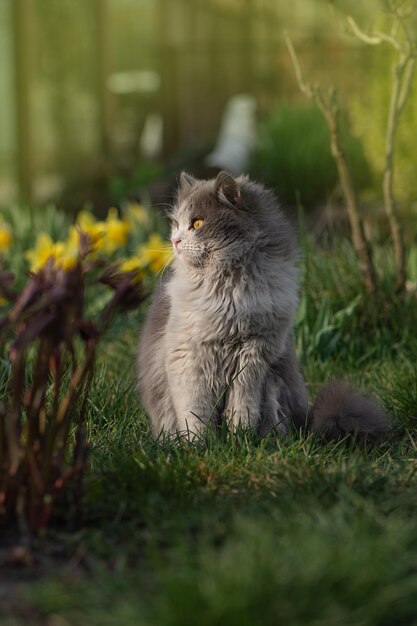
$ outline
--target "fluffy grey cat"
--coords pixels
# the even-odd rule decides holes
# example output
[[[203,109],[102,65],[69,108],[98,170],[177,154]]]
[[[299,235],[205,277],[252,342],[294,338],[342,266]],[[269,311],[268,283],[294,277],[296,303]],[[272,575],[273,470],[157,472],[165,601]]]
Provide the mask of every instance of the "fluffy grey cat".
[[[297,253],[294,232],[270,191],[244,177],[235,178],[222,171],[215,180],[197,180],[186,174],[181,175],[177,199],[171,211],[172,241],[175,257],[172,269],[156,288],[142,333],[139,352],[139,389],[144,407],[150,417],[154,435],[177,433],[201,434],[208,425],[225,418],[232,424],[252,427],[263,433],[273,430],[286,434],[292,423],[297,427],[304,426],[329,438],[338,438],[349,432],[377,441],[389,427],[389,419],[378,404],[336,381],[323,390],[309,415],[305,385],[295,355],[291,333],[298,302]]]

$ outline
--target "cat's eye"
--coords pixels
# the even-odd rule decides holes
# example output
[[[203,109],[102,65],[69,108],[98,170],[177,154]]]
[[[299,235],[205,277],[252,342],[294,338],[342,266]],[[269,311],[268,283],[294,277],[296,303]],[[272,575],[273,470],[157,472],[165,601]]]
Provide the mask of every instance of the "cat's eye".
[[[178,224],[177,220],[176,220],[172,218],[171,219],[171,226],[175,228],[178,228],[179,224]]]
[[[200,229],[203,225],[205,220],[201,219],[197,219],[192,222],[192,228],[196,230]]]

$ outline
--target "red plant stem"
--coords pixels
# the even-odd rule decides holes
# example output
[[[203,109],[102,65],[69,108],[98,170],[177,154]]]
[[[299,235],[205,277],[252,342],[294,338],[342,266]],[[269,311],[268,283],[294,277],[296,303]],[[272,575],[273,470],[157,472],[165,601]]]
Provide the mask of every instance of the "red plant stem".
[[[59,401],[60,389],[62,380],[63,368],[63,361],[61,351],[61,345],[57,349],[57,354],[55,360],[55,366],[53,374],[54,378],[53,389],[53,398],[52,415],[56,415],[58,409]]]
[[[87,377],[87,386],[90,373],[94,364],[96,345],[96,339],[90,339],[86,345],[86,349],[85,360],[78,368],[74,374],[69,387],[66,397],[62,400],[61,407],[64,402],[62,417],[62,425],[60,441],[58,442],[57,449],[61,462],[63,461],[71,420],[71,411],[79,393],[83,386],[85,378]],[[80,417],[79,424],[81,424],[85,413],[80,413]],[[60,414],[58,410],[57,421],[59,424]],[[86,389],[84,389],[84,394],[86,393]],[[67,399],[67,405],[64,404]]]
[[[43,468],[43,476],[45,483],[48,483],[50,476],[51,462],[54,450],[56,453],[56,462],[59,467],[64,460],[65,448],[69,429],[70,419],[70,410],[73,406],[76,394],[86,374],[94,361],[95,353],[95,341],[91,341],[87,344],[85,360],[76,368],[72,375],[68,390],[64,398],[62,399],[55,417],[51,417],[50,431],[46,446]]]
[[[19,439],[20,437],[21,403],[24,385],[25,360],[25,356],[24,352],[17,352],[14,357],[12,368],[10,387],[12,391],[12,406],[6,418],[6,435],[9,453],[9,475],[14,477],[19,467],[21,453]]]
[[[47,381],[48,377],[50,356],[54,347],[53,341],[47,338],[40,340],[32,385],[30,391],[28,415],[28,448],[33,446],[34,441],[39,438],[40,432],[40,416],[41,410],[45,403],[45,397],[47,389]]]
[[[6,415],[5,408],[1,403],[0,405],[0,510],[2,505],[1,502],[1,494],[4,489],[4,474],[6,471],[6,459],[5,436],[5,419]]]

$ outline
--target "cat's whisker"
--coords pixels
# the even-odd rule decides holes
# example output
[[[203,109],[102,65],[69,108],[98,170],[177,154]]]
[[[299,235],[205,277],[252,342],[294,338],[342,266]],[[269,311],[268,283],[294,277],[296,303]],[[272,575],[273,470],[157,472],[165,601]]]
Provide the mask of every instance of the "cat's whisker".
[[[166,207],[173,208],[173,204],[169,202],[161,202],[157,203],[153,203],[152,206],[155,207]]]
[[[147,248],[147,251],[152,252],[160,253],[161,251],[161,249],[153,249]],[[168,250],[168,246],[167,244],[167,248]]]
[[[175,256],[173,253],[171,257],[165,264],[155,275],[152,282],[156,282],[154,281],[158,278],[162,279],[163,275],[166,270],[171,264],[175,257]]]

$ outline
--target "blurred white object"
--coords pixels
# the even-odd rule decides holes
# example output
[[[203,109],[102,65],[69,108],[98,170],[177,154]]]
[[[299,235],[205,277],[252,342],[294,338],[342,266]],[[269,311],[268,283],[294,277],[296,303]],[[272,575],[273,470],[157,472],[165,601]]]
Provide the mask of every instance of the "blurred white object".
[[[113,73],[107,78],[107,87],[110,92],[119,95],[124,95],[133,93],[150,94],[156,93],[160,89],[161,79],[158,73],[150,70],[140,70],[138,71],[129,71]]]
[[[252,96],[248,94],[241,94],[235,96],[230,99],[226,106],[217,142],[215,149],[206,158],[206,164],[211,167],[216,167],[226,170],[234,175],[238,175],[247,170],[251,153],[254,147],[256,140],[256,112],[257,108],[256,99]]]
[[[150,159],[151,160],[159,157],[162,151],[163,139],[163,120],[161,116],[155,113],[150,113],[146,118],[143,130],[140,137],[140,148],[142,156],[146,159]]]

